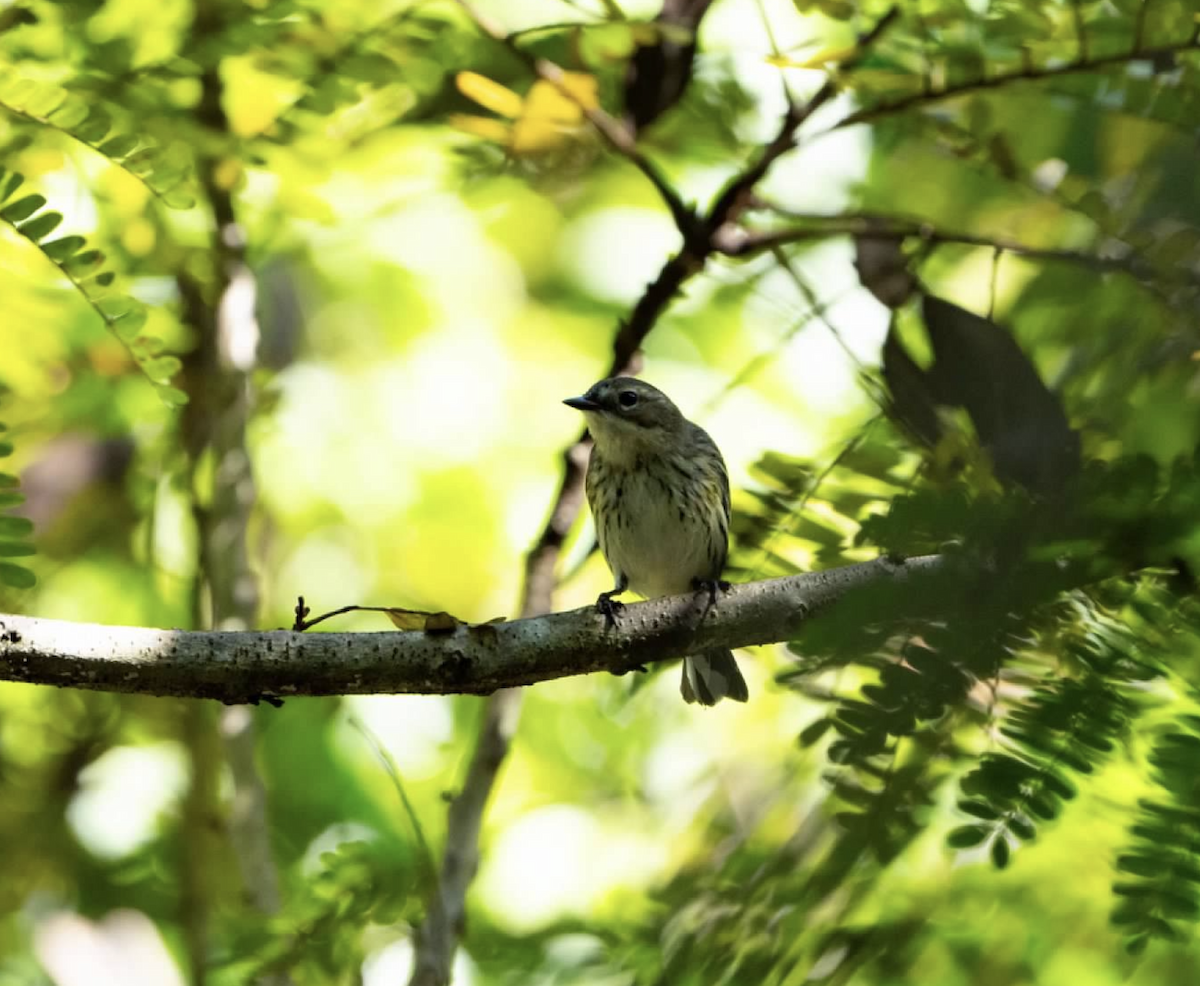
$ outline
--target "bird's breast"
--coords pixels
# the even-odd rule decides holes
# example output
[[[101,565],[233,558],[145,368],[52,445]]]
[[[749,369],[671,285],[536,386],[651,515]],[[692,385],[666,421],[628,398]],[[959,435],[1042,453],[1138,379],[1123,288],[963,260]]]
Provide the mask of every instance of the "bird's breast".
[[[701,487],[688,490],[651,470],[616,472],[592,496],[601,550],[614,573],[624,573],[632,590],[648,598],[688,591],[694,580],[718,578],[725,557],[724,528],[717,521],[720,508]]]

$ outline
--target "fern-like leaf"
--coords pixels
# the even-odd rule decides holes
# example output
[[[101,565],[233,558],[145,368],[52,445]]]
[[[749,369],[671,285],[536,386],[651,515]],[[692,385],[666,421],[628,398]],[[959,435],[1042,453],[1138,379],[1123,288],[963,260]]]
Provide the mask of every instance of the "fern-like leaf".
[[[0,106],[16,116],[59,131],[101,154],[143,184],[157,199],[170,208],[187,209],[194,205],[195,197],[191,190],[190,163],[186,157],[163,148],[145,137],[113,132],[113,121],[104,108],[60,87],[42,84],[7,72],[0,72]]]
[[[74,235],[46,241],[46,237],[61,223],[61,214],[51,211],[42,211],[47,199],[38,194],[27,195],[5,204],[24,183],[23,175],[0,168],[0,219],[36,246],[46,258],[58,268],[128,350],[137,364],[154,385],[161,399],[171,407],[187,403],[187,394],[169,383],[181,366],[177,357],[163,354],[162,340],[142,334],[148,315],[146,306],[132,297],[108,290],[114,279],[114,273],[104,269],[104,254],[95,249],[86,249],[85,237]]]
[[[13,474],[0,471],[0,584],[20,589],[31,588],[37,581],[32,571],[11,559],[32,555],[36,551],[29,538],[33,530],[33,523],[26,518],[11,516],[8,511],[24,502],[24,498],[19,489],[19,479]],[[0,423],[0,458],[11,456],[13,449],[12,444],[2,437],[7,427]]]

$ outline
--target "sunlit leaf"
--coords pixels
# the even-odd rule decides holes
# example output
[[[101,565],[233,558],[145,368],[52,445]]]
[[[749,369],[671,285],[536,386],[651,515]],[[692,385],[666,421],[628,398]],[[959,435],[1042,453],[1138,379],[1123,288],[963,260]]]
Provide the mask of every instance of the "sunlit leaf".
[[[466,71],[460,73],[455,77],[457,87],[463,95],[487,109],[502,116],[516,118],[522,114],[523,101],[521,96],[499,83],[477,73]]]
[[[11,223],[19,222],[26,219],[43,207],[46,203],[45,197],[35,194],[17,200],[0,211],[0,218]]]
[[[37,580],[33,572],[23,567],[12,563],[0,562],[0,583],[19,589],[28,589],[36,585]]]

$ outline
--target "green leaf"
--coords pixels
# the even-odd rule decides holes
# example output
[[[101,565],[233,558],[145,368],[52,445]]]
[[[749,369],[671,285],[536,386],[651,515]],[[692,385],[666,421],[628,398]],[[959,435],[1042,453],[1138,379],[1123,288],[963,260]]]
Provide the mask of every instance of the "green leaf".
[[[56,86],[39,85],[35,83],[30,95],[24,99],[22,109],[30,115],[46,119],[65,103],[68,95],[66,91]]]
[[[32,534],[34,527],[32,521],[23,517],[0,515],[0,538],[12,539],[23,538]]]
[[[136,338],[146,323],[148,316],[148,310],[139,302],[134,301],[134,307],[130,308],[125,314],[115,317],[112,324],[115,332],[119,339],[126,343],[131,343]]]
[[[105,256],[100,250],[92,249],[77,254],[64,263],[64,268],[69,275],[76,276],[84,274],[91,269],[100,265],[104,262]]]
[[[0,184],[0,203],[6,201],[20,186],[23,182],[24,178],[22,174],[15,172],[9,172]]]
[[[1010,848],[1006,840],[1001,837],[997,837],[993,842],[991,846],[991,856],[994,866],[998,869],[1005,869],[1009,863],[1010,855]]]
[[[183,186],[175,188],[163,193],[161,199],[165,205],[171,208],[181,210],[190,208],[194,205],[196,200],[194,195]]]
[[[37,242],[56,228],[63,220],[61,213],[50,211],[41,214],[17,226],[17,230],[32,241]]]
[[[123,159],[139,146],[139,138],[128,135],[119,135],[98,146],[98,151],[106,156],[115,160]]]
[[[26,219],[31,216],[45,205],[47,201],[43,195],[33,194],[22,198],[0,211],[0,218],[11,223],[16,223]]]
[[[808,726],[799,734],[798,741],[802,747],[807,747],[812,745],[821,739],[833,725],[832,720],[826,717],[817,720]]]
[[[11,456],[13,452],[13,448],[12,444],[6,441],[0,441],[0,458]]]
[[[78,249],[85,244],[85,237],[73,235],[60,238],[41,245],[42,252],[57,263],[61,264],[73,256]]]
[[[15,588],[24,589],[32,588],[36,583],[36,576],[28,569],[12,563],[0,562],[0,582]]]
[[[969,800],[965,800],[958,803],[959,810],[969,815],[989,821],[994,821],[1000,817],[1001,812],[985,802]]]
[[[962,849],[977,846],[990,836],[994,830],[990,826],[975,824],[956,827],[947,836],[947,843],[951,848]]]
[[[73,128],[72,132],[75,137],[90,144],[96,144],[106,136],[112,125],[111,119],[103,109],[98,107],[92,107],[85,121]]]
[[[1158,857],[1129,854],[1118,857],[1115,865],[1118,870],[1149,878],[1159,877],[1168,873],[1171,867],[1170,859],[1166,857]]]
[[[49,121],[55,126],[74,134],[74,128],[85,121],[89,117],[90,109],[86,103],[76,97],[69,96],[64,104],[50,114]]]
[[[142,367],[147,376],[156,383],[167,383],[182,367],[182,362],[175,356],[163,356],[144,362]]]
[[[36,553],[36,549],[31,543],[22,541],[0,541],[0,557],[15,557],[28,556]]]
[[[137,176],[144,178],[153,173],[161,159],[161,153],[159,149],[154,147],[148,147],[137,151],[125,159],[123,166]]]
[[[338,67],[342,75],[348,78],[382,85],[400,78],[400,69],[391,59],[381,54],[367,52],[344,59]]]
[[[0,489],[4,489],[16,487],[19,485],[19,479],[15,475],[0,472]]]
[[[22,493],[15,491],[0,491],[0,508],[5,508],[19,505],[25,501],[25,497]]]
[[[177,408],[186,405],[189,401],[189,396],[183,391],[175,387],[163,385],[157,385],[156,390],[160,398],[168,407]]]

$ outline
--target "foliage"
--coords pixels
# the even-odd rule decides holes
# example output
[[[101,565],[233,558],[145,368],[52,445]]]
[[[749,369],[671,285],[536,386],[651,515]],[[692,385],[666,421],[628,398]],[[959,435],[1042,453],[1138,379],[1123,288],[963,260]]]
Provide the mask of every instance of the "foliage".
[[[26,518],[11,515],[11,509],[23,503],[25,499],[19,490],[19,478],[9,473],[0,473],[0,520],[0,559],[0,583],[14,588],[25,589],[31,588],[37,582],[34,573],[24,565],[11,559],[26,557],[35,553],[35,546],[29,538],[33,531],[33,524]],[[11,442],[4,440],[3,435],[8,429],[0,423],[0,458],[6,458],[12,455],[13,449]]]
[[[738,580],[939,552],[944,571],[857,594],[812,618],[799,638],[753,662],[750,706],[695,715],[678,706],[672,681],[561,681],[532,688],[518,739],[492,798],[465,938],[467,981],[479,983],[959,983],[1110,982],[1195,980],[1200,893],[1197,847],[1200,435],[1195,409],[1200,328],[1200,188],[1194,180],[1200,37],[1190,0],[1026,0],[886,2],[668,3],[657,21],[616,4],[488,6],[480,26],[455,3],[171,3],[31,0],[0,9],[0,378],[10,471],[0,474],[0,578],[10,607],[59,618],[186,627],[208,623],[225,561],[246,545],[263,626],[288,626],[299,594],[320,611],[360,603],[406,623],[456,613],[470,624],[512,610],[521,556],[536,534],[577,422],[552,410],[608,365],[614,336],[653,309],[642,346],[646,372],[719,439],[736,482],[731,571]],[[213,718],[162,701],[0,686],[0,832],[12,863],[0,899],[0,981],[54,977],[51,912],[70,912],[102,937],[105,917],[132,907],[154,926],[148,941],[198,983],[394,981],[433,888],[447,811],[478,727],[478,704],[466,699],[293,700],[253,714],[282,906],[272,915],[253,908],[230,831],[239,807]],[[571,534],[559,606],[586,605],[605,584],[601,567]],[[714,206],[733,196],[730,218],[674,283],[655,281]],[[361,718],[379,738],[376,752],[352,726]],[[799,130],[778,130],[789,102]],[[255,483],[230,483],[247,460]]]

